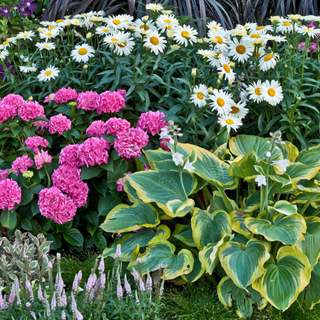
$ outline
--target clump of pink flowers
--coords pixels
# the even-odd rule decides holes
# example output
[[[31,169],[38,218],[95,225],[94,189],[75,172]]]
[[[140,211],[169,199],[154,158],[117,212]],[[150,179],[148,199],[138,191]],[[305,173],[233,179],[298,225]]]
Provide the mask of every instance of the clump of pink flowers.
[[[55,93],[52,93],[50,94],[46,97],[45,98],[44,103],[48,103],[49,101],[49,103],[53,101],[54,101]]]
[[[40,213],[44,216],[51,219],[59,224],[63,224],[67,222],[72,220],[76,213],[77,208],[74,202],[71,198],[64,194],[63,194],[61,190],[56,187],[52,187],[48,189],[42,189],[39,195],[39,200],[38,202]]]
[[[17,113],[19,108],[24,104],[24,100],[23,99],[20,95],[10,94],[3,98],[0,102],[0,123],[1,123],[11,118],[15,117]]]
[[[10,172],[9,173],[9,169],[7,169],[1,170],[0,168],[0,181],[1,181],[7,178]]]
[[[86,164],[88,166],[86,167],[92,166],[99,165],[103,163],[108,163],[109,153],[108,155],[108,150],[110,149],[109,145],[107,141],[103,139],[95,137],[91,137],[93,138],[90,138],[85,141],[80,145],[78,155],[82,165]]]
[[[77,91],[76,90],[69,87],[67,88],[62,88],[56,92],[54,98],[53,98],[55,102],[59,104],[66,103],[70,100],[76,101],[78,97]]]
[[[27,101],[26,103],[25,101],[19,109],[18,112],[19,117],[25,121],[29,121],[36,118],[37,117],[44,117],[45,115],[43,106],[41,105],[36,101]]]
[[[65,116],[60,113],[59,115],[51,117],[49,121],[49,130],[50,134],[53,134],[57,132],[61,135],[63,132],[71,129],[71,121]]]
[[[11,210],[14,208],[15,204],[19,204],[21,201],[21,188],[19,187],[17,182],[11,179],[6,178],[0,181],[0,207],[1,211],[6,209]]]
[[[154,111],[150,111],[146,113],[143,113],[140,115],[137,127],[145,130],[153,136],[156,134],[158,134],[161,130],[163,128],[167,125],[167,121],[163,120],[162,118],[166,116],[165,114],[159,111],[153,112]]]
[[[20,157],[19,157],[14,161],[13,161],[11,170],[20,170],[21,173],[23,173],[28,170],[28,168],[32,166],[34,163],[34,161],[32,159],[27,156],[29,155],[24,155]]]
[[[79,154],[79,149],[80,145],[79,144],[75,144],[73,145],[69,145],[63,148],[61,151],[59,158],[59,164],[62,165],[66,165],[73,166],[78,168],[82,166],[81,159],[80,161]]]
[[[125,184],[126,179],[127,181],[127,176],[133,173],[129,172],[131,171],[128,172],[121,178],[116,181],[117,187],[117,191],[120,192],[124,190]]]
[[[160,143],[160,147],[164,149],[165,150],[170,152],[171,151],[169,147],[167,146],[166,142],[170,142],[172,140],[169,138],[163,138]]]
[[[99,95],[95,92],[91,91],[87,91],[85,92],[79,93],[78,96],[77,100],[78,102],[77,106],[78,110],[80,108],[84,110],[88,110],[91,111],[95,110],[95,106],[94,104]]]
[[[92,123],[87,129],[86,132],[89,136],[99,137],[102,138],[107,129],[106,127],[106,123],[100,120],[97,120],[93,122]]]
[[[43,134],[46,128],[49,128],[49,122],[44,120],[38,120],[33,123],[33,126],[36,126],[37,130],[39,130],[39,133],[42,134]]]
[[[48,151],[41,150],[40,152],[36,154],[34,160],[35,158],[35,163],[37,167],[37,169],[40,169],[44,163],[50,163],[52,162],[52,158],[51,155],[48,154]]]
[[[124,132],[125,132],[129,131],[131,124],[127,120],[119,118],[113,117],[106,121],[105,125],[107,132],[107,134],[111,134],[111,135],[115,136]]]
[[[49,144],[49,142],[45,139],[42,137],[38,136],[34,136],[32,137],[28,137],[26,141],[25,142],[28,148],[32,148],[35,153],[39,152],[39,147],[41,147],[46,148]]]
[[[130,161],[133,158],[137,158],[141,156],[141,148],[145,147],[148,143],[148,136],[146,132],[139,128],[133,128],[128,131],[120,133],[117,138],[114,142],[114,147],[118,153],[120,157],[123,157]]]
[[[108,113],[119,112],[124,106],[125,108],[125,100],[121,94],[115,91],[115,92],[106,91],[102,93],[96,98],[94,105],[96,110],[98,114],[104,113]]]

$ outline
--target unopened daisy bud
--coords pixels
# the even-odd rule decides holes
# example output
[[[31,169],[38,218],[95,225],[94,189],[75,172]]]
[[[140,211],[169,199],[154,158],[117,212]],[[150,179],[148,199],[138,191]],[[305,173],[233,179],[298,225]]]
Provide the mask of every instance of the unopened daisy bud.
[[[128,29],[131,30],[135,30],[137,28],[133,25],[131,26],[129,26]]]
[[[33,177],[34,173],[31,171],[26,171],[22,174],[23,176],[23,177],[28,179]]]
[[[33,99],[33,97],[31,96],[27,99],[30,101],[34,100]]]
[[[161,10],[162,14],[170,15],[173,11],[171,10],[162,10],[162,12]]]
[[[291,49],[293,49],[293,45],[290,44],[289,47]]]
[[[215,44],[219,41],[218,40],[215,36],[214,38],[211,38],[210,41]]]
[[[180,46],[178,45],[171,45],[171,49],[174,50],[179,50],[180,48]]]
[[[222,80],[224,76],[224,74],[221,74],[217,77],[221,80]]]
[[[233,82],[234,81],[230,80],[228,82],[228,86],[232,86]]]
[[[92,34],[90,31],[88,34],[87,32],[86,39],[88,39],[92,38]]]
[[[264,40],[261,38],[257,38],[259,39],[254,39],[253,43],[258,45],[263,44]]]
[[[288,68],[288,65],[286,64],[285,63],[284,68]]]
[[[83,67],[84,71],[85,70],[89,67],[88,66],[86,63]]]
[[[301,99],[301,96],[298,96],[297,99],[297,101],[301,101],[302,97]]]
[[[219,79],[217,79],[216,83],[219,84],[221,84],[221,80]]]
[[[204,42],[203,39],[199,38],[198,40],[197,38],[197,42],[200,44],[202,44]]]
[[[149,20],[149,16],[147,15],[145,16],[143,16],[142,19],[143,22],[147,22]]]
[[[211,40],[210,39],[206,37],[202,39],[204,40],[203,41],[206,43],[207,43]]]
[[[172,32],[168,32],[167,35],[169,39],[173,39],[173,33]]]
[[[213,91],[213,87],[209,86],[211,87],[208,87],[208,93],[212,93]]]
[[[191,74],[192,76],[196,76],[197,72],[197,69],[196,68],[192,68]]]
[[[189,33],[186,37],[186,39],[190,39],[191,37],[191,35]]]
[[[270,20],[273,24],[273,22],[278,22],[280,20],[280,16],[272,16],[271,18],[270,16]]]
[[[235,34],[236,36],[240,36],[241,37],[246,35],[246,31],[241,29],[237,29],[236,31],[235,29]]]
[[[234,68],[235,67],[235,63],[233,61],[229,61],[231,62],[229,63],[231,68]]]
[[[294,21],[297,21],[301,16],[302,15],[296,14],[290,14],[289,13],[288,18]]]

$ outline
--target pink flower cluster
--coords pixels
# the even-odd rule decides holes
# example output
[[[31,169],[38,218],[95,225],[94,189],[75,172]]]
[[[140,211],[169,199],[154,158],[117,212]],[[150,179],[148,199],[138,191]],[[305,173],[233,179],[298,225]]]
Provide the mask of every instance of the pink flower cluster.
[[[161,119],[166,116],[165,114],[159,111],[153,112],[154,111],[150,111],[146,113],[143,113],[140,115],[137,127],[145,130],[153,136],[161,131],[161,129],[167,125],[167,121]]]
[[[0,181],[1,181],[7,178],[9,174],[9,169],[7,169],[1,170],[0,168]]]
[[[107,129],[106,127],[106,123],[100,120],[97,120],[93,122],[92,123],[87,129],[86,132],[89,136],[92,136],[102,138]]]
[[[40,169],[44,163],[50,163],[52,162],[52,158],[51,155],[48,154],[48,151],[41,150],[41,151],[36,154],[34,160],[35,158],[35,162],[37,169]]]
[[[37,153],[38,151],[39,153],[39,147],[41,147],[46,148],[49,144],[47,140],[42,137],[38,136],[34,136],[32,137],[28,137],[26,141],[25,142],[28,148],[33,148],[33,151]]]
[[[57,132],[61,135],[63,132],[71,129],[71,121],[65,116],[60,113],[59,115],[51,117],[49,121],[49,130],[50,134],[53,134]]]
[[[78,103],[77,106],[78,110],[80,108],[87,111],[87,110],[91,111],[95,110],[95,106],[94,105],[95,101],[99,95],[95,92],[91,91],[86,91],[88,92],[83,92],[78,94],[78,100],[77,98]]]
[[[56,92],[54,97],[53,100],[57,103],[59,104],[66,103],[70,100],[76,101],[78,97],[77,91],[75,89],[71,89],[70,87],[66,88],[62,88]]]
[[[105,126],[106,126],[107,134],[111,134],[111,135],[115,136],[124,132],[127,132],[130,128],[131,124],[127,120],[119,118],[113,117],[106,121]]]
[[[42,215],[53,220],[54,221],[59,224],[63,224],[67,222],[72,220],[76,213],[77,207],[73,200],[56,187],[52,187],[48,189],[42,189],[39,195],[39,202],[38,200],[39,209]]]
[[[53,101],[54,101],[55,93],[52,93],[50,94],[46,97],[45,98],[44,103],[48,103],[49,101],[49,103]]]
[[[127,176],[133,173],[129,172],[131,171],[127,172],[122,178],[118,179],[118,181],[116,181],[117,186],[117,190],[118,192],[122,192],[124,190],[125,184],[126,179],[127,181]]]
[[[24,103],[23,97],[20,96],[20,95],[10,94],[3,98],[0,102],[0,123],[1,123],[9,119],[15,117],[18,111],[18,110]]]
[[[34,127],[35,125],[38,131],[39,129],[39,133],[42,134],[43,134],[46,128],[49,128],[49,122],[44,120],[38,120],[40,121],[35,121],[33,124]]]
[[[318,35],[313,38],[316,42],[312,42],[311,41],[310,46],[307,51],[309,54],[311,51],[316,52],[317,52],[318,48],[318,44],[316,43],[320,42],[320,32]],[[302,51],[300,48],[303,48],[303,51],[305,50],[306,42],[301,42],[298,46],[298,47],[299,52],[303,52]],[[312,21],[309,25],[308,27],[311,28],[315,29],[316,28],[316,24]],[[317,40],[315,39],[318,38]]]
[[[18,114],[21,119],[28,122],[31,120],[36,118],[37,117],[44,117],[45,115],[43,106],[41,105],[36,101],[26,101],[28,102],[24,102],[20,107],[18,111]]]
[[[59,163],[60,165],[64,165],[73,166],[77,168],[80,168],[82,165],[81,161],[78,155],[79,155],[79,149],[80,145],[79,144],[75,144],[73,145],[69,145],[62,149],[59,158]]]
[[[130,161],[133,158],[137,158],[141,156],[141,148],[145,147],[148,143],[148,136],[146,132],[139,128],[132,128],[131,130],[120,132],[114,142],[114,147],[118,153],[120,157],[123,157]]]
[[[0,181],[0,209],[4,211],[7,207],[8,210],[12,210],[14,208],[15,204],[19,204],[21,201],[21,188],[19,187],[17,182],[11,179],[6,178]]]
[[[106,91],[102,93],[95,99],[94,106],[97,111],[98,114],[105,113],[109,113],[118,112],[122,109],[121,108],[125,107],[125,100],[121,94],[115,91],[115,92]]]
[[[34,163],[32,159],[27,156],[29,155],[23,155],[23,156],[16,158],[16,159],[12,164],[12,170],[20,170],[21,173],[23,173],[28,170],[28,168],[32,166]]]
[[[171,151],[169,147],[167,146],[166,142],[170,142],[170,138],[165,138],[163,139],[162,139],[160,143],[160,147],[164,149],[165,150],[170,152]]]

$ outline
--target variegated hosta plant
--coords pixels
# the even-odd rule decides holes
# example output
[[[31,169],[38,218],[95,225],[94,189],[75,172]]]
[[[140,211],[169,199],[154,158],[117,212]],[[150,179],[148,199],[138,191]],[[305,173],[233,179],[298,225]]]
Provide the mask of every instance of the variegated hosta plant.
[[[320,249],[320,145],[300,152],[289,142],[281,141],[281,135],[278,131],[268,139],[254,136],[238,135],[212,152],[193,145],[180,143],[168,144],[172,152],[161,150],[145,150],[145,157],[152,170],[141,171],[127,176],[125,191],[128,196],[128,204],[120,204],[110,212],[101,228],[110,233],[121,234],[104,252],[104,256],[114,256],[118,244],[122,245],[122,260],[129,262],[128,268],[137,267],[137,258],[142,272],[158,270],[160,263],[165,269],[165,278],[180,283],[184,281],[194,282],[203,275],[218,279],[218,295],[224,306],[236,305],[239,317],[249,317],[255,302],[261,310],[269,303],[280,310],[286,310],[296,300],[311,310],[320,300],[320,266],[318,262]]]

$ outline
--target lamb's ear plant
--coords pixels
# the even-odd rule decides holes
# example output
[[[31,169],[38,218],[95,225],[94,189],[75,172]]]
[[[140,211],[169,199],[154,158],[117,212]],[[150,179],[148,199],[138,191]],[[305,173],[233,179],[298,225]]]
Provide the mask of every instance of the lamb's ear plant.
[[[155,270],[160,260],[165,270],[164,279],[174,279],[177,283],[197,281],[206,272],[218,285],[218,297],[225,306],[236,305],[239,317],[250,317],[255,303],[262,309],[269,303],[280,310],[287,310],[296,299],[305,307],[311,308],[320,301],[316,285],[319,280],[320,232],[319,188],[320,146],[300,151],[288,141],[282,141],[280,132],[275,132],[267,139],[254,136],[240,135],[231,139],[216,152],[211,152],[194,145],[177,143],[177,136],[173,134],[172,141],[168,145],[171,151],[149,150],[144,153],[152,170],[135,173],[127,177],[125,190],[132,202],[131,206],[117,206],[109,214],[101,226],[105,231],[113,233],[122,232],[122,238],[116,238],[115,242],[103,252],[105,256],[114,256],[116,244],[121,243],[124,249],[123,260],[130,261],[128,269],[137,268],[137,258],[141,260],[140,266],[142,273]],[[168,128],[166,134],[175,132]],[[228,154],[228,160],[222,160]]]

